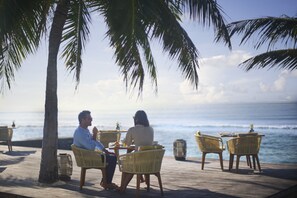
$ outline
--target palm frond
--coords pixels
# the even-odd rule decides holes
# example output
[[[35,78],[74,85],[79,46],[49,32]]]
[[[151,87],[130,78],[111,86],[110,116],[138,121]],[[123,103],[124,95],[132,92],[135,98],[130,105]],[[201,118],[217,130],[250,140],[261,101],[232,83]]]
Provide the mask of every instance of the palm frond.
[[[112,1],[102,0],[98,0],[90,4],[94,11],[99,11],[104,16],[108,29],[106,34],[110,40],[110,46],[115,49],[116,62],[119,64],[127,88],[128,84],[134,88],[139,82],[139,91],[142,91],[144,76],[145,72],[148,72],[154,84],[157,85],[156,69],[148,39],[157,39],[163,46],[164,52],[168,53],[170,58],[178,61],[178,67],[186,79],[188,79],[197,89],[199,80],[198,75],[199,64],[198,63],[198,51],[188,35],[179,23],[182,15],[189,13],[191,18],[206,25],[213,24],[216,34],[221,36],[217,41],[222,40],[231,48],[230,38],[222,16],[223,11],[215,1],[211,0],[166,0],[162,1],[134,0],[125,1],[117,0]]]
[[[296,59],[297,55],[296,53],[297,35],[297,18],[282,15],[281,17],[271,17],[252,19],[244,20],[231,23],[227,25],[231,37],[237,34],[241,34],[242,38],[240,44],[244,44],[254,36],[257,38],[254,48],[257,49],[263,45],[267,43],[267,52],[256,56],[249,59],[242,63],[241,66],[245,67],[246,71],[248,71],[251,69],[268,68],[277,67],[280,69],[285,69],[292,70],[297,69]],[[278,50],[273,49],[276,44],[284,44],[284,47],[288,47],[288,49]]]
[[[156,1],[159,2],[159,6],[152,5],[151,9],[154,15],[151,14],[147,15],[146,20],[149,28],[151,32],[152,37],[159,39],[162,43],[164,52],[168,52],[170,57],[173,59],[177,59],[179,68],[184,76],[197,88],[199,80],[198,75],[198,70],[199,66],[198,61],[198,51],[190,38],[186,32],[181,26],[178,21],[175,15],[173,14],[165,3],[160,1]]]
[[[78,86],[80,79],[80,73],[82,65],[82,58],[81,60],[82,52],[83,48],[84,50],[85,42],[88,40],[89,30],[88,24],[89,25],[91,20],[89,12],[83,0],[76,1],[71,1],[71,4],[64,30],[62,41],[66,43],[62,53],[62,57],[65,57],[66,67],[70,72],[75,71],[74,73],[76,80]]]
[[[246,43],[253,35],[258,37],[255,47],[257,49],[265,43],[269,44],[268,45],[268,49],[271,49],[278,42],[284,43],[286,46],[291,45],[290,47],[296,48],[297,40],[297,18],[285,16],[287,15],[284,15],[280,17],[271,17],[252,19],[239,21],[231,23],[227,26],[230,32],[231,38],[235,34],[242,34],[241,44]]]
[[[140,1],[100,1],[100,6],[98,2],[97,10],[99,10],[104,17],[108,30],[105,35],[110,38],[110,46],[115,49],[115,53],[116,61],[124,78],[124,82],[126,83],[126,88],[131,87],[133,90],[138,85],[139,96],[142,93],[144,82],[145,73],[147,72],[156,88],[157,84],[156,68],[149,43],[147,31],[147,24],[145,23],[142,11],[143,7]]]
[[[252,69],[256,69],[267,68],[269,69],[277,67],[280,69],[286,69],[290,71],[297,69],[297,49],[283,49],[285,50],[280,50],[272,51],[260,54],[247,60],[240,64],[240,66],[245,68],[246,72]]]
[[[230,49],[232,48],[229,34],[223,15],[225,15],[224,11],[223,10],[219,4],[214,0],[185,0],[183,1],[179,1],[181,2],[181,6],[183,10],[183,13],[188,13],[190,14],[190,18],[200,23],[205,26],[213,26],[215,34],[215,42],[219,42],[221,41],[228,46],[229,50]]]
[[[0,92],[4,92],[5,87],[11,88],[11,82],[14,81],[14,74],[20,67],[23,60],[30,54],[35,52],[40,42],[40,38],[43,34],[45,30],[46,24],[46,17],[50,9],[51,2],[46,0],[36,1],[32,1],[28,0],[20,1],[15,0],[7,1],[2,0],[0,3],[0,46],[1,44],[0,53],[0,83],[1,85]]]

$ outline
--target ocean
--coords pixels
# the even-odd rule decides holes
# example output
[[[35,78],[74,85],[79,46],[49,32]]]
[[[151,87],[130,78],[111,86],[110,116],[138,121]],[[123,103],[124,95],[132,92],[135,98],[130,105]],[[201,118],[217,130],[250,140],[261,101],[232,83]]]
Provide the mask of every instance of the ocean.
[[[250,128],[250,124],[254,124],[254,131],[264,134],[261,145],[259,156],[260,162],[267,163],[297,163],[297,103],[267,103],[263,104],[216,104],[198,105],[194,108],[161,109],[155,110],[144,109],[148,115],[149,121],[155,132],[155,141],[165,146],[166,151],[165,156],[174,156],[173,151],[173,144],[176,139],[182,139],[186,141],[187,147],[187,153],[186,157],[196,157],[201,158],[201,154],[195,141],[194,134],[198,130],[206,134],[218,136],[220,132],[248,132]],[[42,138],[44,116],[44,112],[0,112],[0,125],[11,125],[14,120],[16,125],[13,136],[13,141],[33,139],[38,139]],[[119,122],[122,129],[126,130],[133,125],[133,116],[136,110],[121,112],[100,112],[92,111],[93,125],[100,129],[115,129],[117,121]],[[78,112],[59,112],[59,124],[58,131],[59,137],[72,137],[74,131],[78,125],[77,116]],[[223,152],[223,159],[228,161],[229,155],[227,150]],[[212,154],[207,154],[206,158],[213,158],[218,159],[218,155]],[[223,138],[224,144],[228,138]]]

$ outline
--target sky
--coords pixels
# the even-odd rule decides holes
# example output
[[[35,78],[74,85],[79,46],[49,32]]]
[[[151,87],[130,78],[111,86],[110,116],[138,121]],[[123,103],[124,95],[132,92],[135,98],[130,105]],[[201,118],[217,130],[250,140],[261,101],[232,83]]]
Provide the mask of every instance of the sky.
[[[141,98],[138,97],[138,90],[126,90],[125,84],[115,61],[113,49],[109,47],[108,40],[105,36],[105,25],[102,19],[97,16],[92,18],[90,40],[86,45],[83,57],[83,65],[79,87],[75,91],[75,81],[72,74],[65,70],[62,58],[58,63],[58,105],[59,111],[79,111],[85,109],[96,111],[135,111],[139,109],[150,110],[174,109],[187,107],[195,108],[199,105],[217,103],[252,103],[297,102],[297,71],[292,71],[272,69],[253,70],[248,72],[238,66],[241,62],[252,56],[266,51],[265,47],[254,51],[253,40],[244,45],[239,46],[237,38],[232,39],[232,52],[221,43],[214,43],[214,36],[212,27],[203,27],[199,24],[185,19],[182,24],[199,51],[199,81],[198,90],[193,89],[193,85],[183,78],[176,61],[168,59],[168,54],[163,52],[160,44],[156,41],[152,41],[152,50],[157,67],[158,89],[157,95],[149,77],[145,77],[145,84]],[[24,62],[21,69],[15,75],[15,80],[11,90],[6,90],[5,94],[0,97],[0,111],[5,112],[28,111],[44,111],[46,74],[48,46],[46,42],[43,42],[36,54],[30,55]],[[297,5],[295,0],[217,0],[225,12],[226,23],[240,20],[271,16],[280,16],[284,14],[294,17],[297,13]]]

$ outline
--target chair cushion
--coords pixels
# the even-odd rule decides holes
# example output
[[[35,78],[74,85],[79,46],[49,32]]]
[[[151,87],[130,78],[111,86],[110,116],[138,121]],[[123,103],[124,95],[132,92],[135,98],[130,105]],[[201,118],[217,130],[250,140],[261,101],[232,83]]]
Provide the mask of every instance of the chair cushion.
[[[149,145],[145,146],[139,146],[138,151],[151,150],[157,149],[161,149],[165,148],[161,145]]]
[[[259,134],[257,133],[249,132],[247,133],[239,133],[238,132],[237,137],[241,137],[252,136],[256,136]]]
[[[218,137],[215,136],[202,134],[200,131],[197,131],[195,135],[197,136],[209,138],[213,138],[217,139]]]

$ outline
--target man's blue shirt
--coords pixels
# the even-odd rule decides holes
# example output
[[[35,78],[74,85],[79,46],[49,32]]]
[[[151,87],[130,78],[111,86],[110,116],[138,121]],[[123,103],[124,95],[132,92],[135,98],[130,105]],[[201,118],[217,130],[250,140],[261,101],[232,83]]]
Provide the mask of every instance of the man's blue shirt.
[[[104,146],[99,142],[94,140],[92,136],[92,135],[88,129],[83,128],[79,126],[75,131],[74,133],[73,140],[73,144],[81,148],[83,148],[89,150],[95,150],[95,148],[96,148],[102,151],[104,148]]]

